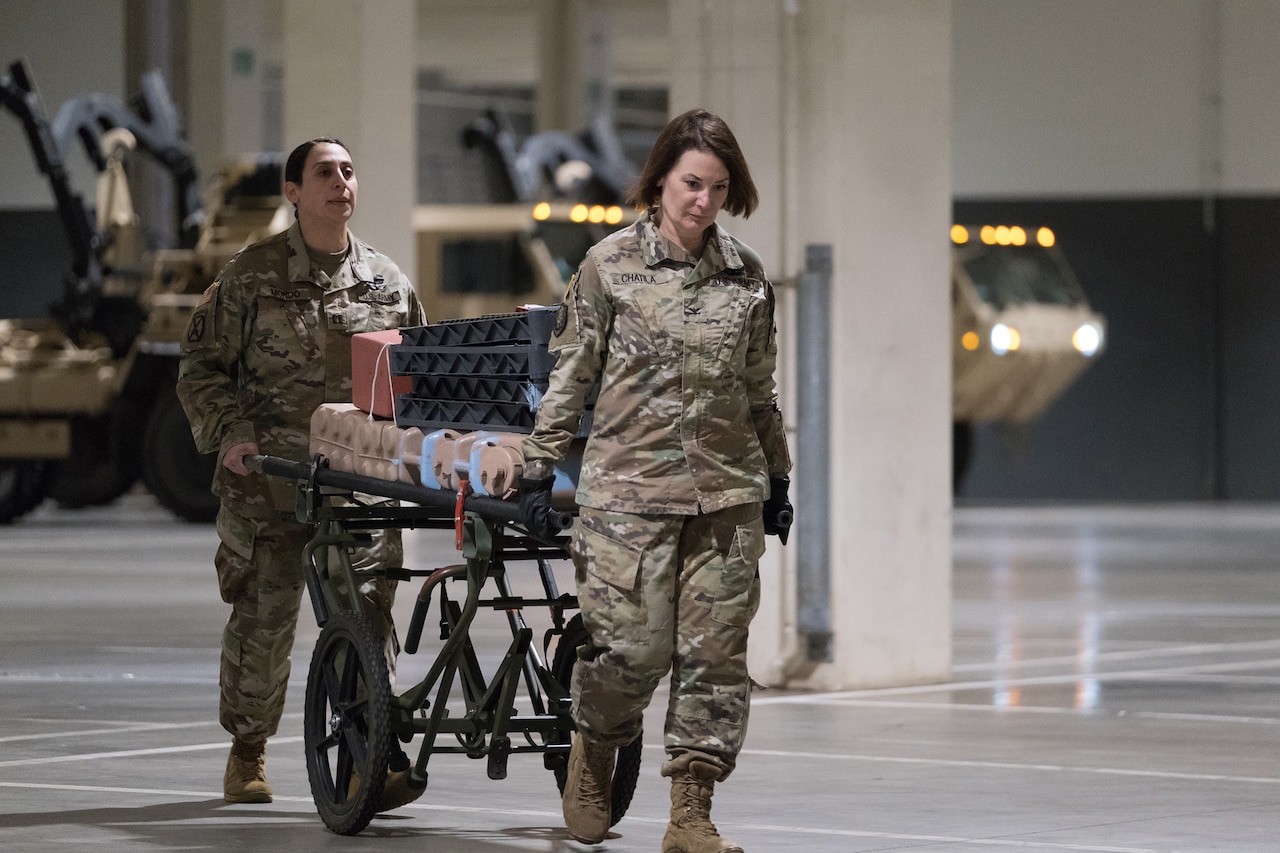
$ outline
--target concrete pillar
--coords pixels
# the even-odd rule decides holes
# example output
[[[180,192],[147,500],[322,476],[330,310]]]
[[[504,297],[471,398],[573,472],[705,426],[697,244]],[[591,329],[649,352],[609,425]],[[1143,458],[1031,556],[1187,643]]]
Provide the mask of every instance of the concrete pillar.
[[[538,72],[536,107],[536,131],[558,130],[572,132],[584,129],[595,115],[602,112],[609,116],[612,111],[612,19],[609,4],[596,0],[542,0],[539,7],[538,44]]]
[[[722,223],[760,251],[780,289],[780,325],[783,336],[806,334],[792,325],[794,292],[786,283],[802,271],[807,244],[832,245],[830,494],[809,494],[802,479],[792,483],[798,513],[830,512],[831,661],[814,663],[795,626],[794,555],[773,540],[761,572],[765,580],[764,605],[752,628],[751,665],[757,680],[832,690],[944,680],[950,667],[950,451],[949,276],[950,164],[949,132],[951,3],[940,0],[707,0],[671,4],[672,114],[702,105],[726,117],[743,147],[762,195],[762,208],[745,223],[728,219]],[[789,417],[794,413],[789,357],[780,371]]]
[[[572,12],[578,0],[541,0],[538,6],[537,75],[535,101],[535,132],[572,129],[577,115],[573,93],[578,90],[577,57],[573,35]]]
[[[139,93],[142,75],[154,69],[159,69],[180,121],[189,113],[186,97],[186,64],[178,60],[186,40],[186,6],[151,0],[126,0],[125,67],[128,93]],[[172,248],[179,245],[179,240],[173,179],[162,164],[147,156],[137,156],[129,163],[133,206],[143,230],[143,244],[149,248]]]
[[[222,0],[223,14],[216,36],[222,47],[219,63],[224,120],[221,135],[225,154],[232,159],[268,150],[264,132],[265,116],[265,73],[269,55],[264,9],[258,0]]]
[[[281,66],[280,0],[187,0],[188,29],[186,52],[188,80],[187,101],[189,105],[183,115],[189,141],[203,180],[209,180],[228,163],[279,150],[279,117],[271,116],[278,93],[271,88],[269,69]]]
[[[415,80],[418,8],[414,0],[284,0],[284,119],[286,153],[301,141],[323,135],[338,137],[352,150],[360,186],[357,212],[351,224],[352,231],[395,260],[408,277],[417,280],[411,213],[416,200],[415,115]]]
[[[187,104],[182,119],[202,181],[207,181],[217,169],[226,153],[223,143],[223,134],[227,121],[223,106],[226,83],[223,65],[225,16],[223,3],[188,0],[189,26],[185,48],[187,58],[188,76]]]

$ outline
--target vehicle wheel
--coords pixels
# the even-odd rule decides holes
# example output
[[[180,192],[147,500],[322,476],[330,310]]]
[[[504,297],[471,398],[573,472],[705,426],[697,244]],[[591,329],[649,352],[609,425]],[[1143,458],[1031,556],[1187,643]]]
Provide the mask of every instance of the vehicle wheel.
[[[611,792],[611,827],[620,821],[628,809],[635,791],[640,770],[643,734],[618,750]],[[578,649],[588,641],[588,634],[582,622],[581,614],[576,614],[567,624],[554,653],[551,669],[555,678],[566,690],[570,689],[572,674],[578,660]],[[567,778],[567,767],[557,767],[554,771],[558,788],[562,794]]]
[[[71,456],[55,464],[48,496],[64,507],[75,508],[106,505],[125,494],[138,479],[139,471],[125,465],[120,454],[116,452],[115,436],[125,433],[124,429],[117,430],[113,416],[95,418],[77,418],[71,422]],[[136,430],[142,423],[139,419],[133,426]]]
[[[44,460],[23,460],[19,461],[0,462],[0,524],[11,523],[39,506],[45,498],[52,471],[52,465]]]
[[[304,712],[304,740],[308,775],[314,802],[325,825],[335,833],[354,836],[367,826],[375,813],[386,781],[390,743],[390,686],[383,645],[369,617],[348,610],[334,614],[322,630],[313,653],[307,682]]]
[[[181,518],[193,522],[212,522],[217,515],[219,500],[210,490],[216,463],[216,454],[201,454],[197,451],[187,419],[173,388],[163,388],[156,400],[147,423],[143,454],[143,481],[162,506]]]

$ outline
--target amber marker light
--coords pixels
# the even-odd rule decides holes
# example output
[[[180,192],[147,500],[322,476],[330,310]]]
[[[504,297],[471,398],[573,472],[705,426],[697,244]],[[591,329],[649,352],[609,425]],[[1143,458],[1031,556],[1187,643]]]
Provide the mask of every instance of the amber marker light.
[[[540,221],[545,221],[550,218],[551,208],[550,204],[546,202],[540,202],[534,207],[532,215],[535,220]]]
[[[980,336],[974,331],[970,330],[963,334],[961,340],[961,344],[964,349],[970,351],[976,351],[980,345]]]
[[[621,207],[615,205],[608,207],[605,211],[605,223],[612,225],[619,224],[622,220],[623,216],[623,212]]]
[[[593,223],[597,224],[603,222],[605,217],[605,211],[603,206],[599,205],[595,205],[590,208],[588,214],[588,220]]]
[[[951,227],[950,234],[952,242],[958,245],[966,244],[969,240],[970,236],[967,228],[962,225],[956,224]]]
[[[1056,239],[1053,231],[1045,226],[1038,229],[1036,236],[1037,243],[1041,246],[1047,248],[1055,245]]]
[[[1027,236],[1025,230],[1017,225],[1010,228],[1010,233],[1011,243],[1016,246],[1024,246],[1027,241]]]
[[[571,208],[570,215],[570,220],[576,223],[586,222],[588,215],[588,207],[584,204],[576,204]]]
[[[996,237],[996,228],[989,225],[987,226],[983,226],[980,231],[980,240],[987,245],[993,245],[997,242]]]

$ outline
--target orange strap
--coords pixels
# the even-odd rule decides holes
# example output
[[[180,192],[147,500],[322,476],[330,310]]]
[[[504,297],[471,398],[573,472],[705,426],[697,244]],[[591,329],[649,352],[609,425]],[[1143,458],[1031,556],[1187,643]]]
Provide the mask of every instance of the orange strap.
[[[456,549],[460,551],[463,549],[463,532],[464,504],[466,497],[470,491],[469,479],[461,478],[456,497],[454,518],[455,526],[455,539]]]

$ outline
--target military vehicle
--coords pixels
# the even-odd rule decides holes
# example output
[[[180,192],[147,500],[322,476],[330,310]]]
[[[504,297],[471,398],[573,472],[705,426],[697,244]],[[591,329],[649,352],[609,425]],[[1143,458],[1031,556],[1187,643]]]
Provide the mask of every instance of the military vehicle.
[[[952,227],[953,431],[954,476],[957,487],[965,475],[971,451],[972,425],[982,423],[1025,424],[1044,412],[1105,348],[1105,319],[1093,311],[1052,230],[1044,227],[1032,230],[1015,225],[956,225]]]
[[[158,500],[182,519],[212,520],[218,504],[209,490],[215,460],[198,454],[174,390],[180,341],[191,309],[231,255],[249,240],[263,234],[279,204],[279,160],[251,163],[226,169],[205,204],[189,148],[180,135],[176,112],[158,71],[143,76],[141,93],[130,107],[111,95],[85,95],[66,102],[51,124],[24,62],[14,62],[0,83],[1,101],[22,123],[39,171],[48,179],[73,258],[61,295],[42,316],[0,318],[0,523],[13,521],[49,498],[70,507],[105,504],[117,498],[141,479]],[[127,163],[138,148],[157,160],[174,178],[179,247],[145,251],[127,183]],[[71,188],[65,158],[78,143],[98,172],[97,203],[91,210]],[[8,287],[38,288],[41,283],[9,282]]]
[[[560,302],[567,284],[589,247],[635,215],[616,206],[542,202],[535,204],[446,205],[418,205],[413,212],[419,277],[416,287],[432,321],[510,312],[522,304],[554,305]]]

